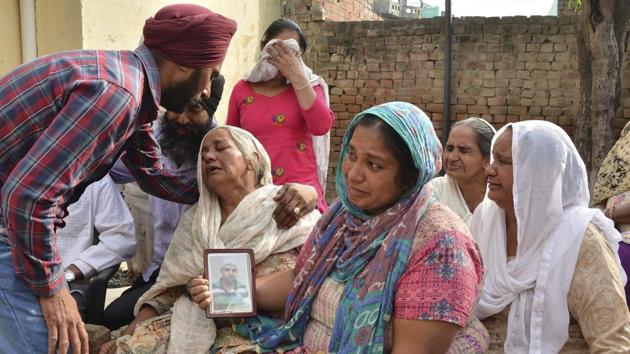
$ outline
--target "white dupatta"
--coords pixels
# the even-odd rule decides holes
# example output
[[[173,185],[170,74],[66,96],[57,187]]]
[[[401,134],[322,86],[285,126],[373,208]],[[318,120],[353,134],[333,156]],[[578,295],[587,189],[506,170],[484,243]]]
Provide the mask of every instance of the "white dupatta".
[[[583,238],[589,223],[594,223],[602,232],[615,255],[621,238],[611,221],[598,210],[588,208],[589,194],[585,167],[575,147],[566,133],[556,125],[542,121],[526,121],[507,125],[495,136],[495,140],[510,127],[512,132],[513,189],[514,205],[517,221],[517,236],[518,244],[516,257],[508,262],[506,251],[506,231],[504,210],[487,197],[474,212],[471,224],[471,232],[478,243],[487,271],[476,315],[482,319],[498,313],[511,304],[508,320],[507,336],[504,348],[507,353],[558,353],[567,340],[570,316],[567,301],[567,297]],[[617,255],[617,264],[625,284],[625,276]]]
[[[447,175],[444,176],[436,177],[427,183],[431,186],[433,191],[440,203],[448,207],[464,220],[469,227],[472,215],[457,183]]]
[[[143,304],[170,288],[186,284],[191,278],[203,275],[204,269],[203,250],[210,248],[249,248],[253,250],[256,263],[263,261],[271,254],[285,252],[303,244],[321,214],[316,210],[305,216],[292,228],[284,230],[278,229],[272,215],[277,203],[272,199],[281,187],[271,184],[271,177],[269,157],[260,143],[248,131],[235,127],[223,126],[214,129],[228,129],[246,160],[254,159],[259,174],[261,187],[246,196],[229,216],[222,226],[219,200],[216,194],[204,185],[202,175],[201,154],[198,159],[197,174],[200,196],[199,201],[182,216],[167,252],[156,282],[136,303],[134,311],[136,315]],[[213,320],[207,318],[205,313],[186,294],[179,297],[172,310],[171,333],[168,348],[168,353],[205,353],[211,348],[216,336],[216,329]]]
[[[322,191],[325,195],[329,160],[330,146],[330,132],[320,136],[312,136],[313,147],[316,160],[318,179],[322,187]],[[258,61],[252,70],[244,76],[244,80],[250,82],[260,82],[269,80],[273,78],[277,75],[279,70],[274,66],[268,62],[270,55],[267,50],[271,45],[279,41],[279,39],[271,39],[262,50]],[[301,57],[298,58],[303,71],[311,86],[321,86],[324,93],[327,106],[330,106],[328,85],[323,78],[315,74],[303,61]],[[287,39],[282,42],[295,54],[300,53],[300,48],[298,42],[294,39]]]

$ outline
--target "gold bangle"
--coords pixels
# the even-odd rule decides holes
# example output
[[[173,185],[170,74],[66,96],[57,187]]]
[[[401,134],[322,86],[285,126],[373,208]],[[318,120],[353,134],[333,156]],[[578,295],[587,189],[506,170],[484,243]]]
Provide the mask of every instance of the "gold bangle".
[[[293,85],[294,90],[297,91],[301,90],[309,86],[310,86],[310,82],[307,81],[305,85],[298,88],[297,88]]]

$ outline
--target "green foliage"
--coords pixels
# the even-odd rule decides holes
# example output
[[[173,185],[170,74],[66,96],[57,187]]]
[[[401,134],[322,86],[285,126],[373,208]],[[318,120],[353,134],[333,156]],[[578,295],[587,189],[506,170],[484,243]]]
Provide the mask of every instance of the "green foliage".
[[[583,1],[581,0],[567,0],[568,7],[574,10],[578,10],[582,7]]]

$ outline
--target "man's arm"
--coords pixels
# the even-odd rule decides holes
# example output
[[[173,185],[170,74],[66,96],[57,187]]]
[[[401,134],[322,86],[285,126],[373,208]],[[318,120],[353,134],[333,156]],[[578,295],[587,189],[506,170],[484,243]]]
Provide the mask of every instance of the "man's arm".
[[[161,152],[158,144],[154,138],[151,125],[148,123],[143,125],[131,138],[130,144],[122,158],[123,161],[131,173],[142,190],[157,197],[178,203],[189,204],[195,203],[198,199],[198,190],[196,177],[189,177],[184,174],[174,170],[167,169],[160,161],[160,156]]]
[[[118,159],[113,166],[109,173],[109,175],[113,181],[117,184],[124,184],[136,182],[133,176],[127,168],[122,160]]]
[[[111,159],[124,143],[123,139],[133,123],[132,118],[137,105],[130,93],[119,87],[103,81],[84,81],[73,90],[63,108],[9,175],[0,194],[9,239],[12,246],[16,273],[20,274],[37,296],[51,296],[66,286],[62,276],[63,270],[54,239],[54,224],[61,214],[59,207],[69,190],[75,187],[106,160]]]
[[[54,238],[54,224],[61,214],[59,208],[69,190],[77,186],[106,161],[111,161],[122,146],[133,122],[133,117],[138,104],[129,92],[119,87],[103,81],[86,81],[77,85],[69,95],[62,109],[8,176],[0,192],[7,233],[11,244],[16,271],[39,298],[39,302],[48,333],[48,353],[54,353],[57,349],[64,354],[70,345],[74,353],[88,353],[88,337],[75,302],[70,294],[63,277],[61,261],[58,255]]]
[[[92,275],[131,258],[135,253],[136,246],[134,221],[131,214],[120,193],[110,177],[106,175],[98,184],[97,192],[93,201],[92,210],[94,217],[94,227],[99,234],[99,243],[88,248],[82,252],[78,256],[72,263],[80,270],[84,277],[88,278]]]

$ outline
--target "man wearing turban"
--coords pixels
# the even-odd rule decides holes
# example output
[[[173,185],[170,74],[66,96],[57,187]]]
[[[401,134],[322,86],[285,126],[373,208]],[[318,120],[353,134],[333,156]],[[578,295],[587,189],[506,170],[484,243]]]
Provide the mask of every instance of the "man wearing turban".
[[[159,162],[159,151],[151,128],[160,104],[172,112],[183,112],[188,103],[210,94],[210,81],[218,75],[229,43],[237,27],[234,21],[198,5],[172,5],[163,8],[146,21],[143,31],[144,43],[134,51],[106,51],[82,50],[58,53],[36,59],[19,67],[0,79],[0,280],[0,340],[3,350],[9,352],[66,353],[70,347],[73,353],[88,353],[88,341],[84,326],[63,276],[62,264],[57,251],[55,231],[63,226],[68,206],[78,199],[88,185],[102,178],[120,156],[144,191],[159,197],[182,203],[194,203],[198,198],[196,180],[164,169]]]

